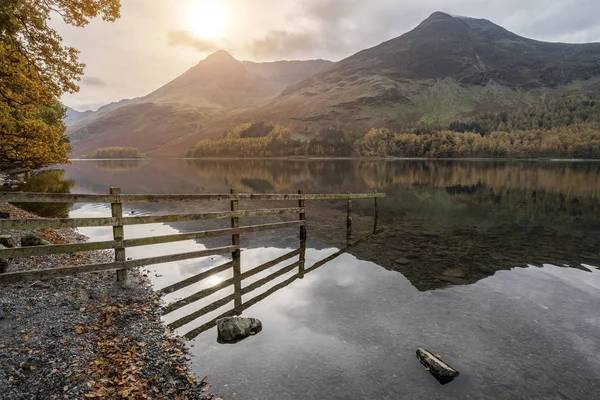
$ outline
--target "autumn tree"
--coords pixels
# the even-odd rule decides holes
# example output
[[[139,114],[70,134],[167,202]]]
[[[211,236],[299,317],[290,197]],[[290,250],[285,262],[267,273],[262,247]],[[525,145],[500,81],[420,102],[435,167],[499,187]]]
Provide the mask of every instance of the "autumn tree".
[[[29,169],[57,163],[68,162],[69,140],[64,134],[65,128],[63,121],[65,110],[59,100],[63,94],[76,92],[80,89],[77,84],[85,66],[78,61],[78,50],[62,45],[62,38],[48,24],[51,17],[60,17],[65,23],[78,27],[86,26],[92,19],[99,16],[106,21],[115,21],[120,15],[120,0],[1,0],[0,5],[0,168],[15,167]]]

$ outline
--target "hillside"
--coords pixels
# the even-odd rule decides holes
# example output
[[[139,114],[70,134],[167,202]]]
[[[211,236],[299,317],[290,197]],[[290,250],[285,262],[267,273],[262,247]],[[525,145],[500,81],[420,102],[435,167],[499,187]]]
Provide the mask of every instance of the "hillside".
[[[263,63],[239,62],[224,51],[217,52],[168,84],[131,105],[112,112],[70,132],[77,153],[81,154],[99,147],[137,145],[149,156],[181,156],[201,139],[220,137],[235,126],[250,121],[263,121],[292,127],[296,131],[313,135],[324,128],[338,127],[351,136],[362,136],[371,128],[385,127],[397,131],[416,123],[448,123],[458,119],[471,118],[484,112],[508,110],[558,98],[564,95],[584,94],[600,90],[600,44],[577,44],[547,43],[521,37],[487,20],[453,16],[437,11],[410,32],[332,64],[324,61]],[[146,142],[148,136],[158,137]]]
[[[263,104],[276,96],[289,85],[296,83],[325,69],[332,62],[321,60],[265,63],[239,62],[224,50],[212,54],[180,76],[148,95],[123,103],[110,103],[120,105],[105,112],[107,105],[84,119],[72,123],[67,132],[73,143],[75,156],[80,156],[101,147],[112,146],[128,146],[137,147],[144,152],[153,151],[171,143],[186,139],[203,131],[210,121],[228,110],[250,108]]]
[[[600,44],[577,44],[545,43],[521,37],[487,20],[451,16],[437,11],[413,30],[399,37],[358,53],[337,63],[331,68],[287,89],[267,107],[256,111],[261,115],[269,115],[280,123],[288,121],[312,129],[324,125],[341,125],[356,133],[360,133],[373,126],[384,126],[394,129],[409,122],[450,121],[461,116],[533,103],[550,96],[598,90],[600,73]]]

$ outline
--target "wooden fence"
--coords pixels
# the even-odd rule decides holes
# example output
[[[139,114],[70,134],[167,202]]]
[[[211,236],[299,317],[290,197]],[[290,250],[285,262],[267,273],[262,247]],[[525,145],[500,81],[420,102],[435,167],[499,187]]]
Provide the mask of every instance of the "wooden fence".
[[[114,249],[114,262],[15,272],[0,274],[0,284],[5,284],[78,274],[105,271],[117,271],[117,281],[127,280],[127,269],[220,254],[231,254],[233,261],[216,269],[233,268],[235,276],[243,275],[240,270],[240,234],[286,228],[299,228],[301,240],[306,238],[305,200],[347,200],[347,241],[351,239],[352,221],[352,199],[374,199],[375,214],[373,231],[377,231],[378,210],[377,199],[386,196],[382,193],[344,194],[306,194],[300,190],[295,194],[268,194],[236,193],[233,189],[228,194],[121,194],[120,188],[111,188],[108,195],[88,194],[1,193],[0,202],[23,203],[111,203],[111,217],[90,218],[0,219],[0,230],[10,230],[44,228],[113,227],[113,240],[78,243],[0,249],[0,257],[5,259],[99,250]],[[141,216],[123,216],[123,203],[196,202],[200,201],[230,201],[230,211]],[[231,235],[232,245],[197,251],[132,260],[126,260],[126,248]],[[143,224],[210,220],[231,219],[231,228],[128,239],[124,238],[124,226]],[[238,210],[240,200],[298,201],[298,207],[245,210]],[[297,213],[298,219],[294,221],[245,226],[239,226],[239,218],[280,215]],[[200,281],[206,277],[201,274],[173,286]],[[195,296],[199,298],[207,296],[206,292]],[[240,294],[235,304],[242,304]],[[236,287],[241,294],[241,287]]]
[[[233,300],[235,303],[232,309],[189,331],[183,335],[187,339],[192,339],[215,326],[217,319],[229,316],[240,315],[245,310],[274,293],[289,285],[298,279],[302,279],[307,274],[323,266],[382,232],[383,228],[348,245],[346,247],[315,263],[309,267],[305,267],[306,240],[302,240],[299,248],[270,261],[255,267],[250,270],[226,280],[192,295],[168,305],[163,309],[163,316],[176,312],[181,308],[233,285],[234,289],[233,293],[219,299],[187,315],[183,316],[168,324],[170,329],[178,329],[228,304]],[[250,293],[284,275],[292,271],[298,267],[298,272],[260,294],[242,303],[241,300],[242,296]],[[276,266],[298,255],[298,261],[282,267],[267,276],[256,281],[242,288],[243,281],[259,273]],[[206,279],[223,271],[228,268],[228,263],[203,272],[195,277],[189,278],[195,282]],[[186,286],[176,284],[160,290],[160,293],[165,294],[172,293]]]

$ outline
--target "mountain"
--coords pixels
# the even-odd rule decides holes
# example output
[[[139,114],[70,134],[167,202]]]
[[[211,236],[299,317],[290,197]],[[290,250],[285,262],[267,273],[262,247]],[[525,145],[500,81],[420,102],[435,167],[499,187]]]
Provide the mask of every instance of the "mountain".
[[[100,147],[113,146],[130,146],[137,147],[144,152],[153,151],[171,143],[195,136],[203,131],[212,120],[227,112],[252,108],[265,104],[279,94],[289,85],[296,83],[323,70],[333,63],[324,60],[263,63],[241,62],[232,57],[228,52],[221,50],[212,54],[180,76],[146,96],[135,99],[124,105],[77,121],[69,127],[67,132],[75,148],[74,155],[79,156]]]
[[[112,102],[97,109],[96,111],[88,110],[81,112],[73,109],[67,106],[66,107],[67,112],[64,121],[67,127],[72,127],[103,115],[125,106],[134,102],[137,98],[132,99],[124,99],[117,102]]]
[[[600,43],[580,44],[546,43],[519,36],[487,20],[462,17],[436,12],[409,32],[332,64],[323,60],[267,63],[239,62],[223,50],[213,54],[170,83],[134,103],[97,118],[70,132],[77,153],[82,154],[95,148],[130,143],[150,156],[183,156],[187,148],[202,139],[218,137],[240,123],[251,121],[262,121],[290,125],[299,132],[313,134],[327,127],[338,127],[351,134],[362,135],[371,127],[403,128],[407,124],[421,122],[446,123],[488,111],[507,110],[570,94],[580,94],[600,90]]]
[[[600,85],[600,44],[577,44],[547,43],[521,37],[487,20],[453,16],[437,11],[410,32],[344,59],[325,71],[288,88],[267,107],[254,111],[254,118],[264,117],[313,129],[324,125],[345,126],[348,130],[360,133],[372,126],[386,126],[393,129],[409,122],[449,121],[465,115],[533,103],[550,96],[598,89]]]

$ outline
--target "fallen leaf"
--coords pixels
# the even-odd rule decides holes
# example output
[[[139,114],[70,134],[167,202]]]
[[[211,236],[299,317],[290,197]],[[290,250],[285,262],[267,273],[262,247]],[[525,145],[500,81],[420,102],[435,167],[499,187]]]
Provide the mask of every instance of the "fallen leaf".
[[[64,390],[65,392],[69,390],[69,386],[67,385],[66,384],[63,388],[63,392]]]

